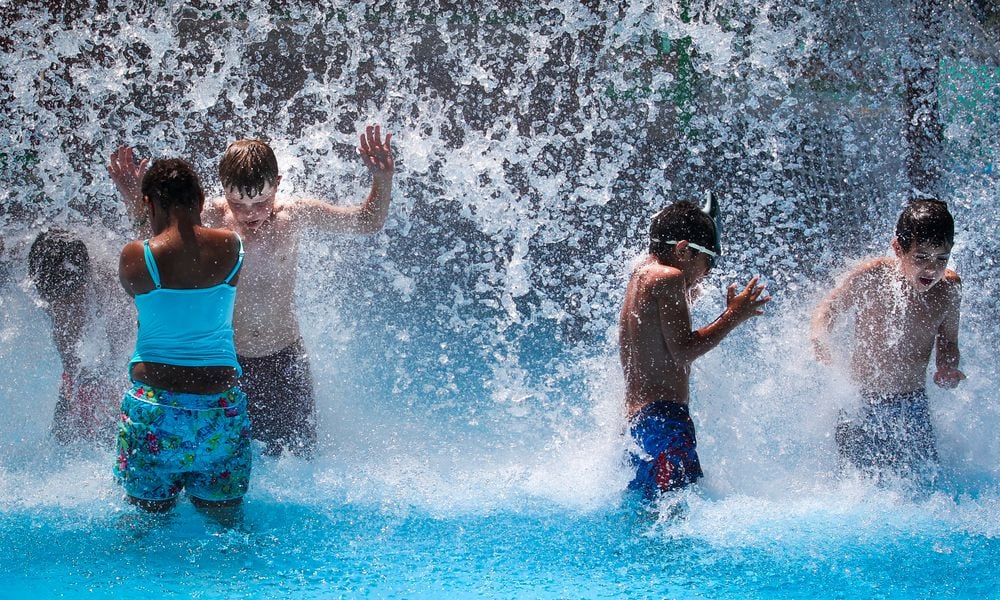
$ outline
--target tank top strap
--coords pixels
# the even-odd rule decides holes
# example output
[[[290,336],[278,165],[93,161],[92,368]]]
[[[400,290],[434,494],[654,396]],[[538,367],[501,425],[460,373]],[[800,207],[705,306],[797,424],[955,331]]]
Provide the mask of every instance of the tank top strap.
[[[144,241],[144,257],[147,269],[148,272],[156,288],[157,289],[161,289],[161,282],[160,277],[156,263],[149,246],[149,241],[148,239]]]
[[[223,283],[229,284],[232,279],[237,273],[241,267],[244,257],[244,253],[245,253],[243,244],[242,239],[239,234],[234,232],[236,236],[239,243],[238,259],[234,267],[228,276]]]

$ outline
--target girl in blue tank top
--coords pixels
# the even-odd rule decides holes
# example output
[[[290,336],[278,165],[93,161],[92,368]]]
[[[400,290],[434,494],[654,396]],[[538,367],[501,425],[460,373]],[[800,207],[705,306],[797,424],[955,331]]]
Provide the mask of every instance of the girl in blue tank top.
[[[205,198],[197,176],[191,166],[178,158],[156,161],[142,179],[142,191],[154,235],[148,240],[129,242],[121,252],[119,275],[122,286],[135,300],[138,314],[138,331],[135,351],[129,365],[132,388],[125,394],[119,426],[116,474],[131,502],[150,511],[168,511],[184,489],[194,505],[225,521],[232,521],[248,487],[251,466],[250,429],[245,398],[236,383],[241,370],[234,350],[232,322],[237,280],[243,257],[242,240],[233,232],[201,226],[200,216]]]

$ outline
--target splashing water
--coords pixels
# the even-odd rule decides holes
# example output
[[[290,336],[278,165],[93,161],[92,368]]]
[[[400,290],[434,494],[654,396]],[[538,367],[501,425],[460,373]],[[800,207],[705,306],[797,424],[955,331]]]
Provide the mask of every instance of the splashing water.
[[[330,591],[415,596],[446,592],[544,596],[923,595],[986,595],[997,559],[1000,404],[997,400],[997,197],[996,156],[1000,111],[996,10],[971,0],[920,12],[907,2],[689,1],[482,3],[473,8],[424,2],[235,3],[37,7],[10,4],[0,12],[1,231],[6,278],[0,296],[1,399],[8,417],[0,424],[0,578],[16,596],[37,583],[112,596],[134,575],[139,591],[194,590],[221,595],[238,581],[247,596]],[[220,192],[215,165],[228,142],[241,137],[265,137],[277,152],[285,194],[350,203],[367,193],[368,177],[353,151],[357,132],[370,121],[392,130],[398,159],[392,208],[386,230],[368,239],[310,233],[301,245],[296,306],[312,361],[324,442],[317,461],[258,460],[242,529],[219,532],[184,504],[168,519],[145,519],[124,506],[111,479],[109,450],[85,447],[57,453],[46,439],[60,372],[47,321],[24,282],[27,245],[41,227],[58,225],[80,231],[103,258],[114,262],[125,217],[104,166],[118,143],[135,145],[140,156],[181,156],[195,164],[212,193]],[[931,190],[947,199],[958,224],[953,267],[963,276],[962,365],[969,378],[957,391],[928,390],[946,481],[920,498],[835,475],[834,423],[837,411],[857,401],[843,370],[821,368],[809,357],[806,328],[812,306],[854,260],[886,252],[896,214],[915,187],[912,128],[930,113],[906,113],[913,72],[933,66],[932,112],[939,121]],[[706,477],[701,486],[648,513],[622,498],[628,480],[616,324],[630,264],[644,249],[649,217],[670,200],[700,198],[710,188],[722,200],[726,255],[693,315],[702,324],[721,312],[727,283],[762,274],[776,298],[767,311],[694,365],[692,404]]]

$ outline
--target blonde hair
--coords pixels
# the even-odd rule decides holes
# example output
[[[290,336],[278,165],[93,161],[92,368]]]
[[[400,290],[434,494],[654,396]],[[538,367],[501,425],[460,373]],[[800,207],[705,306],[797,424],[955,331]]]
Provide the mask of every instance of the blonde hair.
[[[266,142],[258,139],[242,139],[230,144],[219,163],[219,177],[225,189],[234,188],[250,197],[257,196],[267,184],[273,186],[277,184],[278,172],[277,162],[274,152]]]

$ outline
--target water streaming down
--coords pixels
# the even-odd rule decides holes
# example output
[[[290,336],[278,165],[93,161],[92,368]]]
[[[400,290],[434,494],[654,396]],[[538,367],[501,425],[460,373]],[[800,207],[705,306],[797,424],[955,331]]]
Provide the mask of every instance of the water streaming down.
[[[190,6],[8,6],[0,12],[2,235],[5,279],[0,297],[0,398],[7,418],[0,420],[0,579],[15,596],[38,587],[112,595],[127,590],[245,595],[346,593],[417,596],[441,592],[544,596],[854,596],[977,595],[992,593],[1000,552],[1000,458],[996,307],[996,153],[1000,115],[997,11],[987,3],[852,2],[564,2],[482,4],[476,9],[438,3],[194,3]],[[284,194],[356,203],[367,191],[368,176],[354,153],[357,132],[372,121],[391,129],[398,158],[392,209],[385,231],[367,238],[310,233],[301,242],[296,306],[311,359],[320,413],[321,455],[314,461],[258,459],[242,527],[224,532],[183,504],[167,519],[136,516],[112,481],[110,450],[83,446],[57,451],[47,437],[61,370],[47,320],[26,280],[26,249],[39,228],[57,225],[82,231],[98,258],[113,265],[123,239],[124,213],[104,168],[118,143],[134,144],[142,156],[181,156],[196,165],[212,194],[221,193],[215,165],[229,141],[262,136],[277,150]],[[833,427],[838,410],[857,403],[846,374],[846,347],[831,370],[813,363],[807,341],[808,312],[842,270],[864,256],[885,254],[901,204],[918,191],[946,197],[958,223],[953,265],[963,277],[962,366],[969,378],[957,391],[929,390],[944,475],[937,489],[919,493],[837,477]],[[706,477],[698,488],[664,500],[687,505],[683,515],[637,507],[623,492],[628,481],[615,325],[631,262],[644,250],[649,217],[670,200],[699,198],[709,188],[722,200],[726,254],[695,310],[695,322],[706,323],[722,310],[725,285],[761,273],[776,298],[767,311],[694,365],[692,405]]]

